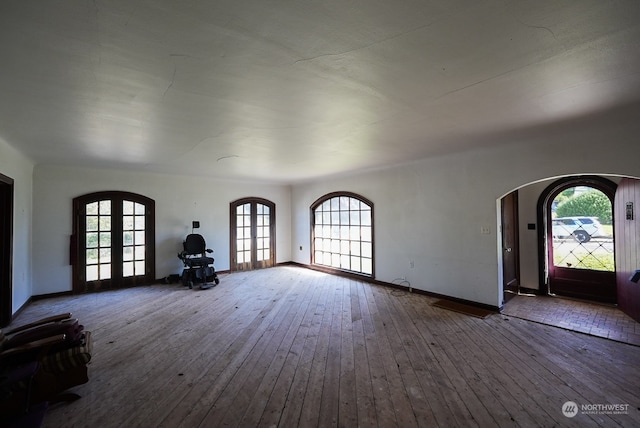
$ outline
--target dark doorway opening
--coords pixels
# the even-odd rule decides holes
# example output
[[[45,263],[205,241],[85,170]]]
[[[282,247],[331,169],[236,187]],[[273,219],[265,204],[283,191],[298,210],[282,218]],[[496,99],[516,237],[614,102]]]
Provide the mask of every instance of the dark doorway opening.
[[[13,244],[13,215],[14,193],[14,180],[8,177],[0,174],[0,327],[4,327],[10,323],[12,319],[12,294]]]
[[[518,192],[515,191],[505,196],[501,201],[502,241],[503,281],[503,302],[507,302],[508,300],[519,292],[520,285],[519,266],[519,252],[518,229],[519,225],[518,204]]]

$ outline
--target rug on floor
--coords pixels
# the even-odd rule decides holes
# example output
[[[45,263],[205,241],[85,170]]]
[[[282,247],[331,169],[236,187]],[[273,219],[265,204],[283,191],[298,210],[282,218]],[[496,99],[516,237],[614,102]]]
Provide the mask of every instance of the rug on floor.
[[[433,306],[445,309],[480,318],[484,318],[494,313],[494,312],[490,310],[477,307],[449,300],[442,299],[437,301],[432,304]]]

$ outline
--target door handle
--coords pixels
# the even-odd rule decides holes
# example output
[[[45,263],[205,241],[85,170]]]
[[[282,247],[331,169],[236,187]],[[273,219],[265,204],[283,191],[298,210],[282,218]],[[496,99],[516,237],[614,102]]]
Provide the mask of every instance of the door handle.
[[[508,247],[503,250],[507,252],[512,252],[512,248],[510,247]]]

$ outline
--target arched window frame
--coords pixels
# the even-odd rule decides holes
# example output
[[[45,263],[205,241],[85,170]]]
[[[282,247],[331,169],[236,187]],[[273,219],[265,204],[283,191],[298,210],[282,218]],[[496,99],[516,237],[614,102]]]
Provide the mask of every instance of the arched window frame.
[[[311,229],[311,263],[324,269],[360,275],[375,278],[374,211],[374,206],[373,202],[358,194],[350,192],[341,191],[327,194],[316,200],[310,207]],[[347,209],[345,209],[345,201],[355,201],[361,205],[357,208],[350,203]],[[327,263],[323,260],[319,260],[320,256],[324,257],[328,254],[333,263]],[[329,209],[318,212],[318,208],[325,207],[329,204]],[[316,248],[322,239],[323,249]],[[329,245],[334,247],[328,248],[326,240],[333,240]],[[324,219],[317,218],[318,215],[324,215]],[[333,201],[337,201],[337,205],[331,205]],[[340,263],[336,263],[336,259],[340,259]],[[343,222],[348,218],[348,223]],[[353,228],[359,228],[358,232]]]

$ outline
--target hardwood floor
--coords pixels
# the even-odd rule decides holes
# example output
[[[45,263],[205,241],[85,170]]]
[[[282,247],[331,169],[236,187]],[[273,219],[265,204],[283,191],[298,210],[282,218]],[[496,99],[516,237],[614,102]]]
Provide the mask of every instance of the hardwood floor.
[[[502,313],[509,316],[537,322],[626,343],[640,346],[640,323],[621,311],[619,307],[574,299],[541,295],[516,295],[505,304]]]
[[[338,426],[411,427],[416,426],[465,427],[640,426],[640,347],[589,336],[498,314],[481,319],[430,306],[436,299],[291,266],[224,275],[219,286],[209,290],[189,290],[178,285],[159,285],[38,301],[27,307],[13,324],[19,325],[57,312],[72,311],[93,335],[93,352],[88,383],[73,389],[83,397],[72,404],[52,406],[46,416],[44,427],[197,427],[240,426],[319,427]],[[621,415],[600,410],[587,413],[580,405],[619,404],[627,407]],[[574,418],[563,417],[562,406],[566,401],[576,402],[580,410]]]

